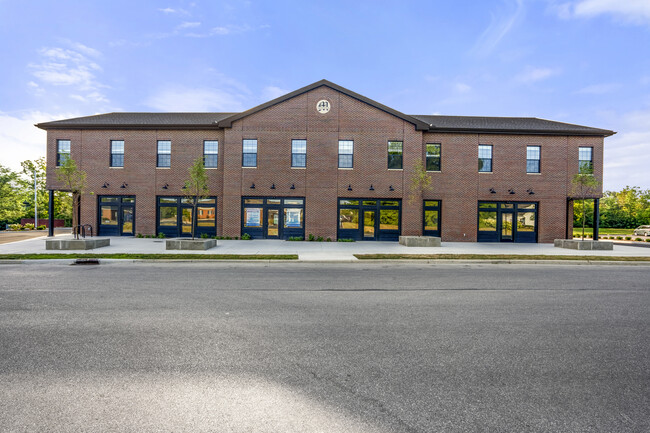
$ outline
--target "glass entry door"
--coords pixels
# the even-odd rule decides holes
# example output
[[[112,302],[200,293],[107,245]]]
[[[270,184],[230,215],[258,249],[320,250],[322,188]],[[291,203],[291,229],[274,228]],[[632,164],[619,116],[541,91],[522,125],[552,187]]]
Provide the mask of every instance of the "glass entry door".
[[[279,214],[280,212],[278,208],[268,208],[267,211],[267,238],[275,238],[279,237]]]
[[[501,242],[509,242],[513,241],[513,212],[501,212]]]
[[[363,236],[365,240],[375,240],[375,232],[376,220],[375,216],[376,212],[375,210],[364,210],[363,215]]]
[[[134,207],[122,207],[122,228],[121,235],[134,235],[133,228],[133,221]]]
[[[98,217],[97,234],[103,236],[132,236],[135,232],[135,196],[100,196],[98,199]]]

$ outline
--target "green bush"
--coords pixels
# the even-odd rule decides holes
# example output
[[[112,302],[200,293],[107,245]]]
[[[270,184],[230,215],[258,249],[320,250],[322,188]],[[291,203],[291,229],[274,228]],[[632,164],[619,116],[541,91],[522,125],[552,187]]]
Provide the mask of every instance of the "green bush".
[[[239,238],[240,237],[236,236],[232,238],[235,240],[238,240]]]
[[[643,241],[643,239],[637,237],[637,238],[634,239],[634,241]]]
[[[331,236],[330,238],[329,236],[326,240],[326,242],[332,242]]]
[[[158,232],[157,238],[163,239],[167,237],[166,236],[164,233],[160,232],[159,234]]]
[[[136,238],[141,238],[145,237],[140,233],[137,233],[136,236]]]
[[[252,238],[250,234],[246,233],[244,233],[241,237],[242,240],[251,240]]]
[[[209,238],[209,235],[206,233],[202,233],[200,236],[201,239],[205,239]]]
[[[316,241],[321,242],[325,241],[323,240],[325,239],[321,236],[319,236],[316,240]]]
[[[626,236],[625,239],[625,240],[629,240],[628,241],[632,239],[630,236]]]
[[[292,236],[288,238],[288,241],[302,241],[304,240],[303,237],[299,236]]]
[[[350,238],[340,238],[339,237],[338,242],[355,242],[355,240]]]
[[[32,223],[27,223],[24,225],[24,229],[29,230],[33,230],[35,227],[36,226]]]
[[[23,229],[22,225],[17,223],[18,224],[11,224],[9,225],[9,229],[15,231],[23,230]]]
[[[646,238],[645,241],[646,242],[650,242],[650,238]]]
[[[616,240],[623,240],[623,237],[621,236],[616,236]]]
[[[47,226],[43,225],[40,225],[36,228],[39,230],[43,230],[47,229]]]
[[[315,240],[315,236],[314,235],[310,233],[308,236],[308,241],[313,241]]]

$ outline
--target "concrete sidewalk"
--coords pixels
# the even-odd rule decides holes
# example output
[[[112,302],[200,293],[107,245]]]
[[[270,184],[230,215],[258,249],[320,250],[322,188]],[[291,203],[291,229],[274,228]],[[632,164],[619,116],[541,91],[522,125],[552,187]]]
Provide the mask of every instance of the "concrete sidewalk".
[[[297,254],[300,261],[357,261],[353,254],[470,254],[493,255],[497,254],[575,256],[637,256],[650,257],[650,249],[624,245],[615,245],[613,251],[579,251],[556,248],[551,244],[521,244],[458,242],[443,242],[441,247],[406,247],[394,242],[310,242],[306,241],[296,242],[277,240],[218,240],[218,246],[206,251],[166,251],[164,239],[151,239],[127,237],[110,237],[111,245],[93,250],[63,251],[45,251],[45,242],[47,237],[43,237],[8,243],[0,245],[0,254],[82,253],[103,253],[107,254],[124,253],[163,254],[169,253],[178,254]],[[71,238],[70,234],[56,235],[57,238]]]

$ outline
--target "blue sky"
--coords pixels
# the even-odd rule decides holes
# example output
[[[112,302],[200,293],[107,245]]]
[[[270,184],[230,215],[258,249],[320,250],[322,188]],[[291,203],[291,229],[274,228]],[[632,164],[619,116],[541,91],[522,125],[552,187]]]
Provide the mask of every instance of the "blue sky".
[[[240,111],[324,78],[406,113],[501,116],[531,116],[616,130],[618,134],[605,140],[605,190],[632,185],[650,188],[650,12],[650,0],[595,0],[371,1],[107,1],[30,1],[0,0],[0,50],[4,59],[0,74],[0,164],[18,169],[21,160],[44,156],[45,133],[32,126],[36,122],[115,111]]]

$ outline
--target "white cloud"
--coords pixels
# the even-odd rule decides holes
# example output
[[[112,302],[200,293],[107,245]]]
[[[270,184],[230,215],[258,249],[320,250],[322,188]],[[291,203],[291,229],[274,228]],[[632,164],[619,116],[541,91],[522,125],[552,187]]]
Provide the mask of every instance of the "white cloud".
[[[644,189],[650,188],[650,173],[647,169],[647,163],[644,157],[650,148],[650,111],[639,111],[626,114],[613,121],[613,128],[619,132],[615,135],[605,139],[605,162],[604,173],[605,177],[604,188],[610,190],[619,190],[627,185],[634,186],[639,186]]]
[[[102,70],[99,64],[88,57],[101,57],[101,53],[97,50],[79,43],[67,42],[71,48],[53,47],[46,47],[39,50],[40,63],[30,63],[28,67],[38,83],[31,81],[29,86],[33,88],[39,88],[44,91],[50,86],[57,87],[63,86],[68,87],[73,99],[97,102],[109,102],[100,89],[108,87],[99,82],[97,76]]]
[[[459,82],[454,85],[454,90],[458,93],[464,94],[470,92],[472,88],[468,84],[462,83]]]
[[[220,112],[243,111],[245,97],[240,93],[235,93],[213,88],[190,88],[178,86],[166,88],[153,95],[146,100],[145,105],[157,110],[172,112],[206,112],[215,111]]]
[[[524,4],[523,0],[508,1],[511,10],[497,14],[492,14],[490,23],[486,30],[481,34],[471,52],[479,56],[486,56],[490,54],[507,34],[511,31],[513,27],[523,16],[525,12]]]
[[[184,22],[182,23],[176,27],[178,30],[191,28],[195,28],[200,26],[202,24],[199,22]]]
[[[544,80],[560,73],[559,69],[547,68],[535,68],[529,66],[521,73],[515,77],[517,81],[528,84]]]
[[[169,7],[165,8],[159,8],[158,11],[162,12],[165,14],[176,14],[189,15],[189,12],[183,9],[176,9]]]
[[[18,116],[0,112],[0,164],[8,167],[15,171],[21,170],[20,162],[27,160],[32,160],[46,155],[46,132],[34,126],[37,123],[78,116],[78,114],[69,113],[59,114],[54,114],[37,111],[26,112]]]
[[[280,88],[276,86],[268,86],[263,89],[262,94],[262,98],[266,101],[274,99],[284,95],[290,92],[290,91]]]
[[[589,18],[600,15],[611,15],[624,21],[637,24],[650,24],[650,1],[646,0],[580,0],[571,2],[559,3],[552,2],[550,8],[561,18],[565,19],[575,17]]]
[[[585,94],[600,95],[610,93],[620,88],[620,84],[616,83],[603,83],[599,84],[596,84],[584,87],[575,93],[581,94]]]

